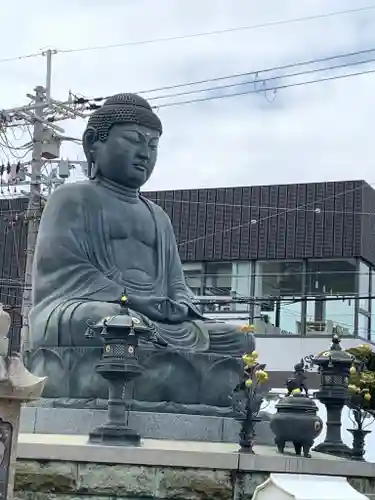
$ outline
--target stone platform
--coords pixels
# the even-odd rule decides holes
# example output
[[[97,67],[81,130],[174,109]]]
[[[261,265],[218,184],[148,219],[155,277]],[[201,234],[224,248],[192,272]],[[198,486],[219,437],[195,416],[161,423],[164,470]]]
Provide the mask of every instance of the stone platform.
[[[352,462],[316,453],[309,459],[286,455],[278,455],[274,447],[257,446],[255,455],[238,453],[238,445],[229,443],[205,443],[162,440],[144,440],[141,447],[117,447],[87,444],[87,436],[44,435],[28,433],[19,435],[18,458],[16,470],[15,499],[62,500],[85,500],[96,498],[103,500],[118,498],[125,500],[135,499],[214,500],[250,500],[256,487],[264,482],[271,472],[309,474],[347,477],[352,486],[369,497],[375,492],[375,464]]]
[[[231,443],[237,442],[239,433],[239,424],[233,418],[183,414],[158,413],[129,411],[127,415],[127,424],[146,438],[203,441]],[[73,409],[69,408],[29,407],[22,407],[20,430],[25,433],[76,435],[87,435],[95,427],[105,422],[107,415],[107,410]],[[273,445],[273,435],[269,427],[269,421],[257,423],[257,443]]]
[[[225,416],[230,412],[230,397],[243,372],[243,363],[241,359],[225,355],[149,347],[140,347],[136,352],[143,374],[127,386],[127,399],[132,402],[132,409],[138,411],[150,411],[160,413],[180,413]],[[78,408],[88,408],[92,403],[96,405],[101,402],[107,405],[108,395],[108,383],[94,370],[102,355],[102,347],[90,347],[49,347],[37,349],[28,356],[27,365],[30,372],[40,376],[46,376],[47,380],[43,396],[48,404]]]

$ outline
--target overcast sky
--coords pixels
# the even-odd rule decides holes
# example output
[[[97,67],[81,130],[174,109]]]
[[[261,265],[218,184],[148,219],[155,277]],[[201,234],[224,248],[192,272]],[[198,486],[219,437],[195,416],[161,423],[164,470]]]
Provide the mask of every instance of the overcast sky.
[[[373,123],[375,119],[375,73],[279,90],[274,95],[272,91],[159,109],[158,113],[164,125],[157,168],[147,187],[151,189],[190,188],[314,181],[362,179],[375,184]],[[110,95],[117,92],[137,91],[265,69],[296,62],[375,47],[375,9],[364,12],[201,37],[99,50],[91,50],[57,54],[53,59],[52,93],[55,98],[66,99],[69,90],[89,97]],[[111,0],[34,0],[14,0],[1,6],[2,43],[0,59],[33,53],[45,48],[74,49],[176,36],[259,24],[368,6],[372,0],[302,0],[266,0],[262,2],[251,0]],[[26,93],[45,80],[45,58],[37,57],[0,63],[0,109],[27,103]],[[220,91],[224,93],[251,90],[337,74],[328,72],[291,79],[284,76],[296,69],[266,73],[276,79]],[[67,133],[81,136],[85,123],[83,119],[64,124]],[[79,147],[66,143],[62,151],[72,159],[84,159]],[[340,74],[375,69],[375,62],[342,70]],[[208,93],[183,97],[183,100],[214,94]],[[225,81],[206,85],[228,84],[234,81]],[[375,51],[367,57],[375,59]],[[175,98],[158,102],[173,102]],[[260,73],[258,79],[267,78]]]

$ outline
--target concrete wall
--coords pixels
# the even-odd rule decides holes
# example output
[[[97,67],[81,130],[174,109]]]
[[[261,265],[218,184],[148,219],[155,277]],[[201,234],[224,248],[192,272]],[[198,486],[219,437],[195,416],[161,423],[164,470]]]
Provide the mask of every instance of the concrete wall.
[[[297,457],[288,449],[285,455],[278,454],[273,446],[255,446],[255,454],[243,453],[236,444],[167,440],[143,440],[140,447],[97,445],[89,444],[86,436],[21,434],[18,441],[15,489],[15,500],[105,500],[117,498],[124,500],[146,499],[155,500],[250,500],[256,487],[264,482],[270,473],[306,474],[347,477],[355,488],[362,493],[369,495],[375,494],[375,464],[349,461],[318,453],[312,451],[312,458]]]
[[[233,470],[216,470],[193,468],[106,464],[26,460],[20,460],[17,464],[14,500],[109,500],[115,498],[125,500],[161,500],[250,500],[256,487],[265,481],[270,473]],[[375,478],[351,477],[348,481],[359,491],[368,495],[375,494]]]

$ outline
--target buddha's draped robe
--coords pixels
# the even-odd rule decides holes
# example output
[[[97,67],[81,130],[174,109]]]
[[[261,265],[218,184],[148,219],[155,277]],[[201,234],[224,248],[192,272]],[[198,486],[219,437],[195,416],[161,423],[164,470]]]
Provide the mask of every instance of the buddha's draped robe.
[[[94,181],[85,181],[79,183],[63,185],[55,190],[48,200],[42,216],[34,258],[33,277],[33,305],[30,315],[31,340],[34,346],[87,346],[84,334],[89,322],[98,320],[114,312],[115,305],[110,303],[118,300],[126,288],[129,295],[167,297],[188,307],[187,319],[179,324],[154,322],[137,312],[133,313],[154,328],[162,338],[175,348],[217,352],[225,354],[241,354],[244,350],[244,335],[234,326],[204,318],[192,302],[184,277],[172,226],[169,218],[161,208],[147,199],[141,197],[151,213],[156,229],[156,279],[143,283],[126,282],[114,256],[111,230],[114,213],[121,214],[126,222],[127,202],[120,189],[113,189]]]

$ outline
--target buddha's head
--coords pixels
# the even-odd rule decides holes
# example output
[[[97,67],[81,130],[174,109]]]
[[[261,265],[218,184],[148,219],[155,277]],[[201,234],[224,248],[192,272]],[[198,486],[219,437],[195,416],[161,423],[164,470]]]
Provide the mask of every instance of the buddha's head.
[[[162,133],[162,125],[158,117],[152,110],[147,101],[135,94],[118,94],[107,99],[103,105],[90,116],[87,127],[83,136],[83,145],[88,164],[88,174],[90,178],[101,176],[122,185],[132,188],[139,188],[148,180],[152,173],[156,163],[159,138]]]

